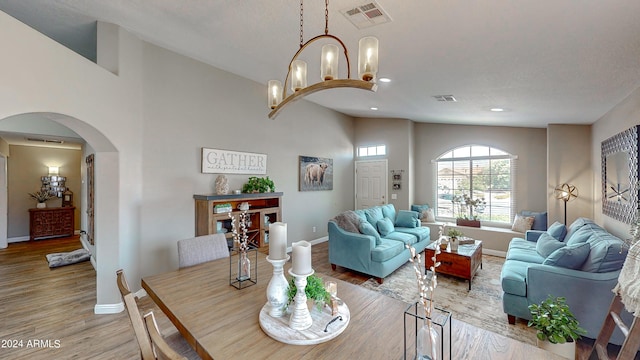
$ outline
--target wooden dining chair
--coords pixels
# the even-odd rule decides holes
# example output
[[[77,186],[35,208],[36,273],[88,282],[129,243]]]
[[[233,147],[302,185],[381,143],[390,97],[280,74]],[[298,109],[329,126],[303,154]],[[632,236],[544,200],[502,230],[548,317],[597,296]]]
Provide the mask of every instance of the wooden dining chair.
[[[156,324],[154,315],[151,311],[145,315],[144,320],[140,313],[134,294],[129,289],[123,270],[117,270],[117,284],[122,296],[127,311],[133,327],[134,331],[140,350],[142,360],[150,360],[165,359],[174,360],[201,359],[197,354],[180,334],[176,333],[177,336],[172,336],[165,338],[161,335]],[[180,353],[173,349],[181,349]]]
[[[179,268],[182,268],[222,258],[229,257],[229,250],[226,237],[223,233],[215,234],[201,236],[177,241],[179,261]]]

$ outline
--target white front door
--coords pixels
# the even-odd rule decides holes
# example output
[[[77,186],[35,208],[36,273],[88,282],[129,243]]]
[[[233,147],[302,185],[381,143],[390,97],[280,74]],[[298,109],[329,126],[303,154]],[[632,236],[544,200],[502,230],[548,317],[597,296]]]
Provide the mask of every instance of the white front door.
[[[355,188],[356,197],[355,201],[356,209],[363,209],[378,205],[383,205],[387,203],[387,160],[355,161],[356,183],[356,190]]]

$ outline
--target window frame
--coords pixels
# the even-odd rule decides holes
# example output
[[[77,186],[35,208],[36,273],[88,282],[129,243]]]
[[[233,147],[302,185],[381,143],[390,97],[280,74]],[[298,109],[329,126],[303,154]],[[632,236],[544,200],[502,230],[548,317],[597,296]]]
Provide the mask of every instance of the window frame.
[[[452,184],[457,181],[454,172],[456,162],[461,163],[468,162],[466,169],[468,170],[469,184],[467,189],[462,189],[452,186],[450,195],[451,199],[456,195],[460,195],[463,193],[470,195],[474,190],[474,185],[473,178],[478,178],[478,176],[489,176],[490,178],[505,175],[504,173],[492,173],[492,160],[509,160],[509,172],[508,187],[494,190],[484,191],[490,195],[485,197],[487,204],[484,213],[489,212],[490,219],[486,219],[480,216],[483,225],[487,226],[504,227],[510,227],[514,217],[515,201],[515,174],[516,165],[515,161],[517,157],[499,148],[487,145],[472,144],[468,144],[447,150],[434,160],[433,159],[436,186],[435,191],[435,212],[436,218],[440,221],[455,222],[456,216],[456,209],[454,205],[450,204],[451,217],[449,214],[443,215],[440,210],[441,206],[440,202],[444,200],[448,202],[452,200],[443,198],[446,193],[441,192],[441,186],[440,163],[444,163],[448,162],[451,166],[451,178]],[[495,218],[491,218],[492,209],[499,209],[505,206],[500,206],[492,205],[491,192],[508,193],[509,200],[507,206],[508,220],[500,221]],[[489,173],[482,173],[474,175],[472,170],[475,166],[477,169],[478,162],[487,162]],[[473,147],[483,148],[487,149],[488,155],[473,155]],[[467,152],[468,156],[456,156],[464,150]],[[497,217],[505,212],[493,211]],[[463,179],[466,175],[462,175],[457,178]],[[474,199],[479,196],[473,196]],[[496,155],[492,155],[495,151]]]

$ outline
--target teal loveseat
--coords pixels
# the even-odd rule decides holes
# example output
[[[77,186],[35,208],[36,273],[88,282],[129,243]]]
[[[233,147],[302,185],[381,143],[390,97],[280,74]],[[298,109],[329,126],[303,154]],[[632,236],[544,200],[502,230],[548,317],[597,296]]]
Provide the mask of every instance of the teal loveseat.
[[[417,252],[422,252],[430,241],[430,228],[422,227],[416,211],[401,210],[397,212],[392,204],[382,206],[378,206],[367,209],[343,212],[328,222],[329,260],[334,270],[340,266],[376,277],[379,283],[386,277],[409,260],[410,252],[407,245],[413,246]]]
[[[531,319],[529,305],[539,303],[549,295],[565,297],[570,308],[583,328],[587,331],[587,337],[596,338],[603,323],[614,295],[612,290],[616,284],[628,251],[628,246],[620,239],[609,233],[589,219],[579,218],[567,228],[556,221],[547,231],[528,231],[525,235],[525,239],[514,238],[510,243],[501,273],[501,281],[503,292],[503,310],[508,316],[509,323],[514,324],[516,318]],[[620,343],[621,337],[615,332],[611,342]]]

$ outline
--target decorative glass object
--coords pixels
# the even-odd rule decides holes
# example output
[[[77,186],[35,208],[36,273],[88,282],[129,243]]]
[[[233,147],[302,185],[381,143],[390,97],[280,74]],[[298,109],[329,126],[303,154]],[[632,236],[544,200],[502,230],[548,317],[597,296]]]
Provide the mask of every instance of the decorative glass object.
[[[451,321],[451,312],[437,307],[433,307],[430,319],[425,315],[424,308],[420,303],[416,302],[408,307],[405,311],[404,316],[404,359],[418,359],[422,360],[427,359],[434,360],[451,359],[452,334]]]
[[[290,74],[291,72],[291,88],[293,92],[303,89],[307,86],[307,65],[305,61],[299,60],[294,60],[291,65]]]
[[[375,79],[378,69],[378,39],[374,37],[365,37],[359,40],[358,77],[365,81],[372,81]]]
[[[418,331],[416,339],[416,351],[417,359],[422,360],[439,360],[443,358],[439,347],[438,346],[440,340],[437,332],[432,325],[430,320],[427,319],[422,327]]]
[[[238,261],[238,275],[237,280],[242,281],[249,279],[250,277],[251,272],[250,271],[251,267],[251,263],[247,255],[247,251],[241,251],[240,254]]]
[[[275,109],[280,103],[282,101],[283,93],[282,83],[277,80],[268,80],[268,104],[271,109]]]
[[[321,68],[321,77],[322,81],[332,80],[337,77],[338,65],[338,52],[339,50],[337,46],[333,44],[326,44],[322,47]]]
[[[230,251],[229,264],[229,284],[239,289],[241,289],[257,284],[257,248],[249,245],[247,251],[241,251],[237,248],[235,248]],[[254,266],[251,266],[252,261]]]

